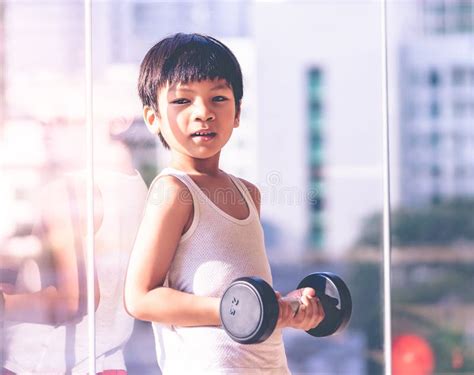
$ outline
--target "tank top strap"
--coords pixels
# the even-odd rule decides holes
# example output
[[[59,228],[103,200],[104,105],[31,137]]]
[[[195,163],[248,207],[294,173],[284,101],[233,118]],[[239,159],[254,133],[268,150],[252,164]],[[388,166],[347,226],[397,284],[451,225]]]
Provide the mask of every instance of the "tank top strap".
[[[184,184],[185,184],[188,189],[192,195],[193,200],[196,205],[199,200],[198,198],[199,190],[193,180],[184,172],[170,167],[166,167],[156,176],[154,181],[163,176],[171,175],[177,178]]]
[[[201,189],[188,174],[182,171],[169,167],[163,169],[155,179],[152,184],[160,177],[164,175],[173,175],[182,181],[188,188],[192,195],[195,212],[195,219],[206,211],[207,213],[211,212],[227,219],[239,225],[246,225],[252,221],[254,217],[258,218],[258,212],[251,196],[244,184],[239,179],[232,175],[226,173],[239,191],[249,209],[249,215],[244,219],[236,219],[218,207]],[[200,215],[196,215],[197,212]],[[196,220],[194,220],[193,225]]]
[[[199,196],[195,186],[192,180],[186,173],[179,170],[172,168],[169,167],[162,169],[160,173],[156,176],[150,186],[149,193],[152,191],[151,186],[161,177],[170,175],[175,177],[179,179],[183,184],[185,184],[191,194],[193,202],[193,211],[194,209],[193,219],[190,227],[181,237],[180,242],[182,242],[192,235],[196,228],[198,224],[202,208],[201,208]]]
[[[227,173],[233,182],[237,187],[246,201],[249,208],[249,210],[253,211],[253,214],[257,217],[259,216],[258,213],[255,203],[248,189],[245,185],[240,179],[236,177],[231,174]]]

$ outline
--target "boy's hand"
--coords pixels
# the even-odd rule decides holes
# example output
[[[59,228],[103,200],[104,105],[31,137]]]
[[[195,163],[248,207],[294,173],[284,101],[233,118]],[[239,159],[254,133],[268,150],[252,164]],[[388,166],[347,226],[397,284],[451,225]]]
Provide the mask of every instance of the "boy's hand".
[[[276,292],[279,305],[279,316],[277,324],[277,328],[291,327],[298,329],[302,329],[306,331],[316,327],[324,319],[325,314],[321,304],[313,288],[301,288],[290,293],[283,298],[280,293]],[[300,305],[296,313],[296,314],[291,306],[291,300],[300,300]]]

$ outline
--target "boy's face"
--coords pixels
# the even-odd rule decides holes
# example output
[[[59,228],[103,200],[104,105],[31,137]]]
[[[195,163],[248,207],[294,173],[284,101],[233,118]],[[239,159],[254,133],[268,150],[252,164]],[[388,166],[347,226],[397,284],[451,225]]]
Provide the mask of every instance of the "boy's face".
[[[204,159],[216,155],[228,141],[234,128],[239,126],[239,115],[236,111],[235,98],[232,90],[224,79],[215,79],[176,85],[159,90],[157,99],[159,114],[155,113],[151,108],[145,106],[144,113],[145,121],[152,132],[160,132],[172,150],[195,158]],[[208,133],[208,136],[198,136],[195,132]]]

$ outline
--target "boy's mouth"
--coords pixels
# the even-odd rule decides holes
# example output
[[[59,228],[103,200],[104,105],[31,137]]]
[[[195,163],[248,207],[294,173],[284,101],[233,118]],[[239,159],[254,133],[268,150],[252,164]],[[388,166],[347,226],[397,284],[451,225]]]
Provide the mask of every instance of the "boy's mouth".
[[[197,132],[190,135],[193,137],[213,137],[217,134],[214,132]]]

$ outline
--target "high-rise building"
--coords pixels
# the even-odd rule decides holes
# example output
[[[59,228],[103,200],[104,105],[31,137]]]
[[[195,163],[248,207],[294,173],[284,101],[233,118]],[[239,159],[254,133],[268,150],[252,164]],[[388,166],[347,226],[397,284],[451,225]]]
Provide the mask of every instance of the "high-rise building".
[[[474,0],[418,0],[419,13],[422,18],[421,26],[424,34],[432,35],[441,34],[470,34],[474,33]]]
[[[474,196],[474,132],[472,128],[474,121],[474,1],[420,1],[418,5],[421,28],[417,34],[402,42],[399,52],[400,152],[400,203],[406,206],[438,203],[442,200],[458,197]]]
[[[362,218],[382,208],[382,187],[381,150],[382,130],[381,96],[382,84],[379,4],[367,2],[345,2],[343,6],[335,6],[330,2],[298,2],[297,6],[289,2],[256,2],[255,35],[258,73],[258,115],[260,180],[259,184],[262,189],[262,218],[278,229],[265,234],[278,236],[276,252],[287,261],[297,259],[299,255],[321,252],[330,256],[343,254],[357,240]]]

